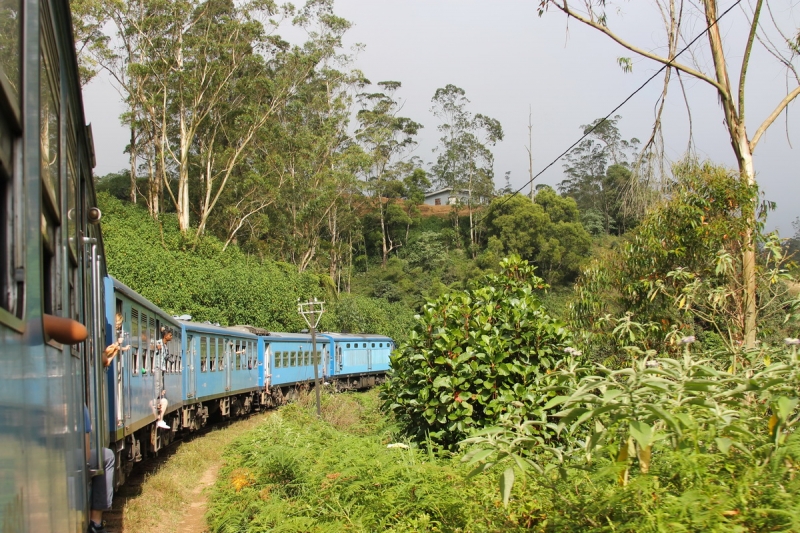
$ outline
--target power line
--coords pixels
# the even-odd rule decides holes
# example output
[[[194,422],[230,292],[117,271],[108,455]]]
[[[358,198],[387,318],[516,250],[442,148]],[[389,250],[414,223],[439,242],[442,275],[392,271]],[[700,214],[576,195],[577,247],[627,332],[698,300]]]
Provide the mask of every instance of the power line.
[[[726,15],[742,2],[742,0],[737,0],[703,31],[700,33],[672,58],[669,62],[665,64],[610,112],[587,131],[576,141],[560,154],[556,158],[499,204],[498,208],[509,201],[537,178],[561,159],[600,126],[610,117],[620,109],[648,84],[666,69],[671,66],[676,59],[693,45],[713,27]]]

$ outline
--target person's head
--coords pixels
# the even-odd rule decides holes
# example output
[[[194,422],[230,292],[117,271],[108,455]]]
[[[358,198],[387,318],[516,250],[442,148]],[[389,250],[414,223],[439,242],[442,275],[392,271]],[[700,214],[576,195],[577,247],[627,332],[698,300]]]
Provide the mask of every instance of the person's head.
[[[123,315],[120,313],[116,313],[115,320],[115,326],[118,331],[122,326],[123,322]]]
[[[124,340],[125,339],[121,336],[120,335],[117,339],[117,343],[121,346],[123,344]]]
[[[172,340],[173,336],[172,332],[168,330],[163,336],[163,340],[166,342],[168,342]]]

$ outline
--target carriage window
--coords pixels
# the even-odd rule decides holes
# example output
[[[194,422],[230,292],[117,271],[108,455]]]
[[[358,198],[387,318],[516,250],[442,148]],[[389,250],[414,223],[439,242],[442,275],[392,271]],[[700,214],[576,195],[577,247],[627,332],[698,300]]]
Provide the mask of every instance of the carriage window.
[[[57,62],[55,58],[55,45],[51,43],[51,34],[43,27],[42,36],[42,47],[40,81],[40,147],[41,151],[40,170],[44,188],[44,195],[45,201],[54,212],[55,217],[59,216],[60,197],[59,154],[60,132],[59,85],[58,80],[60,79]],[[46,19],[42,22],[47,23]]]
[[[286,369],[289,365],[289,351],[283,351],[282,354],[282,367]]]
[[[150,317],[149,326],[150,358],[150,363],[149,367],[151,372],[156,369],[155,359],[156,327],[155,319],[152,317]]]
[[[146,371],[149,359],[148,348],[149,350],[149,341],[147,336],[148,330],[148,318],[145,313],[141,313],[140,336],[140,348],[142,360],[142,369]]]
[[[210,363],[209,367],[209,371],[216,371],[217,367],[217,360],[216,362],[217,354],[217,338],[210,338],[210,348],[209,359]]]
[[[200,352],[201,368],[201,372],[207,372],[208,366],[208,354],[207,337],[200,337]]]
[[[280,368],[282,367],[281,362],[281,356],[282,356],[281,352],[275,352],[274,357],[274,364],[275,368]]]
[[[131,312],[130,339],[130,344],[133,346],[139,346],[139,310],[131,308]]]
[[[129,343],[132,347],[132,376],[136,377],[140,375],[140,361],[138,345],[139,345],[139,339],[138,335],[139,329],[139,313],[137,309],[131,309],[131,316],[130,331],[131,329]]]
[[[346,348],[350,349],[349,348],[352,346],[350,345],[352,344],[348,343],[346,344]]]
[[[363,348],[366,348],[367,346],[366,342],[365,344],[364,342],[362,345]]]
[[[175,330],[173,334],[173,346],[174,352],[170,352],[175,354],[177,358],[176,365],[176,369],[179,373],[183,369],[182,364],[182,351],[181,334],[180,330]],[[188,345],[186,349],[191,349]]]
[[[241,349],[241,345],[237,343],[234,346],[235,357],[235,361],[234,366],[235,370],[241,370],[241,356],[242,358]]]
[[[0,225],[0,248],[2,255],[0,259],[0,289],[2,296],[0,303],[0,307],[12,313],[17,311],[15,303],[16,302],[15,287],[13,278],[14,260],[17,256],[14,235],[15,226],[13,212],[13,190],[10,175],[5,172],[4,158],[0,157]],[[0,140],[4,140],[5,134],[2,122],[3,118],[0,114]]]
[[[22,239],[20,234],[21,228],[14,215],[14,207],[19,208],[22,191],[21,182],[21,173],[15,180],[13,161],[13,143],[20,120],[19,111],[19,98],[21,53],[20,49],[21,21],[21,0],[0,0],[0,102],[7,105],[0,105],[0,307],[21,318],[23,309],[22,302],[22,280],[14,281],[14,269],[22,266]]]
[[[374,348],[375,348],[375,343],[371,343],[371,347]]]
[[[290,358],[289,367],[293,367],[297,366],[297,352],[295,351],[291,351]]]

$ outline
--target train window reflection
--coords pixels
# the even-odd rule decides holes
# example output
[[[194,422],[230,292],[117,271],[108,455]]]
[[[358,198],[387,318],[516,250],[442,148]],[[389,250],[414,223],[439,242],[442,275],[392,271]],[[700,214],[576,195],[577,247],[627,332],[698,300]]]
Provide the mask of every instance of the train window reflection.
[[[0,307],[12,313],[15,313],[15,288],[13,280],[14,259],[16,256],[14,238],[13,207],[12,206],[13,196],[10,176],[4,172],[3,164],[0,164],[0,226],[0,250],[2,254],[0,258],[0,289],[2,296]]]
[[[19,106],[19,89],[21,80],[20,71],[21,55],[20,50],[21,4],[20,0],[0,0],[0,49],[0,71],[5,78],[4,83],[0,84],[5,90],[11,93],[4,96]]]
[[[60,204],[59,153],[60,128],[58,80],[59,78],[57,66],[51,58],[47,44],[48,39],[44,38],[42,50],[40,80],[40,147],[41,151],[40,168],[42,178],[46,193],[45,197],[50,200],[50,207],[58,217],[58,208]],[[42,36],[47,37],[46,33]]]

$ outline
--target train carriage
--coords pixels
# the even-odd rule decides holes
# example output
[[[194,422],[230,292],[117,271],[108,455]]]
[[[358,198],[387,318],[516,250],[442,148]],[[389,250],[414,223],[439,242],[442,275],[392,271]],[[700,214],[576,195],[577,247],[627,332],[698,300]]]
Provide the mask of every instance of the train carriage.
[[[68,1],[64,0],[3,0],[0,4],[0,513],[4,531],[69,533],[84,531],[88,521],[88,488],[91,475],[102,474],[102,465],[95,462],[87,467],[84,445],[84,405],[89,409],[92,424],[89,447],[96,451],[107,444],[102,369],[97,353],[102,350],[103,249],[92,179],[94,160],[91,132],[85,124]]]
[[[338,388],[343,389],[368,387],[382,382],[382,376],[389,370],[389,357],[394,347],[394,341],[389,337],[378,335],[364,334],[325,333],[321,335],[330,340],[332,357],[328,361],[326,371],[329,376],[336,381]]]
[[[124,349],[112,360],[106,373],[108,396],[108,418],[109,436],[116,454],[117,485],[123,482],[133,462],[140,460],[143,449],[155,452],[172,440],[178,427],[177,419],[182,403],[184,385],[182,376],[183,360],[181,349],[181,327],[178,321],[121,282],[109,276],[105,280],[105,316],[106,346],[121,338]],[[157,400],[162,390],[166,390],[169,403],[162,420],[174,422],[169,431],[157,429],[155,423],[158,415]]]
[[[273,394],[280,397],[293,395],[297,386],[311,383],[315,380],[313,346],[311,335],[302,333],[274,333],[260,337],[264,345],[265,376],[264,380],[273,390]],[[323,335],[317,335],[316,342],[316,357],[317,373],[320,380],[326,381],[329,376],[327,372],[330,350],[330,340]]]
[[[184,425],[192,429],[201,426],[212,412],[217,411],[223,416],[236,416],[250,412],[256,406],[262,403],[262,388],[259,383],[259,336],[244,331],[207,324],[181,321],[183,343],[182,350],[186,357],[186,366],[184,374],[184,392],[183,401],[186,406]]]

